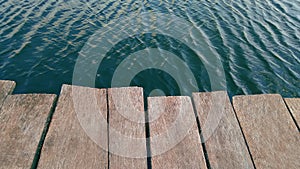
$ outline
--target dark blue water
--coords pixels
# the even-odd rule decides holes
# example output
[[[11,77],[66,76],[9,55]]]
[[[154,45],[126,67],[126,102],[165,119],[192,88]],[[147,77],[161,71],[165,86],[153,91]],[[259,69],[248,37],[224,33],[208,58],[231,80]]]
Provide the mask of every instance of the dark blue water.
[[[0,79],[8,79],[18,82],[14,93],[59,93],[62,84],[72,84],[74,67],[80,52],[92,35],[97,31],[109,24],[116,19],[145,12],[153,12],[174,15],[192,23],[205,35],[207,43],[213,48],[220,59],[225,73],[226,89],[230,96],[242,94],[278,93],[286,97],[300,97],[300,0],[283,0],[279,1],[273,0],[260,1],[256,0],[196,0],[186,1],[176,0],[160,1],[132,0],[122,1],[110,0],[106,1],[92,0],[87,1],[75,0],[64,1],[60,0],[0,0]],[[182,59],[191,69],[197,81],[199,91],[212,91],[207,71],[195,52],[185,44],[171,37],[162,34],[154,35],[149,31],[135,36],[123,39],[106,54],[107,58],[98,68],[97,77],[90,77],[95,80],[95,87],[110,87],[112,77],[116,69],[126,56],[148,48],[156,48],[168,51]],[[147,95],[155,89],[159,89],[167,95],[179,95],[179,85],[171,75],[159,69],[147,69],[136,74],[129,85],[143,86]],[[90,74],[86,72],[85,76],[89,78]],[[172,64],[167,60],[165,64]],[[187,76],[186,81],[190,80]]]

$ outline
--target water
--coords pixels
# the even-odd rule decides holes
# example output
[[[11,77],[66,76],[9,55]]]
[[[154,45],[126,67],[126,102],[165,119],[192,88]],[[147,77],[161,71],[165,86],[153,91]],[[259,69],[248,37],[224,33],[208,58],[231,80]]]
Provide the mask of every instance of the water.
[[[111,0],[107,1],[91,0],[87,2],[76,0],[65,1],[61,0],[0,0],[0,79],[7,79],[16,81],[17,85],[14,93],[59,93],[62,84],[72,84],[73,72],[80,52],[93,34],[108,25],[115,19],[145,12],[160,13],[174,15],[192,23],[200,31],[204,34],[206,42],[213,48],[220,59],[224,70],[226,83],[225,87],[230,96],[241,94],[278,93],[285,97],[300,97],[300,0],[283,0],[279,1],[271,0],[262,1],[254,0],[193,0],[189,1],[175,0],[161,1],[131,0],[121,1]],[[149,48],[157,48],[169,51],[181,58],[191,69],[197,81],[199,91],[209,91],[213,90],[205,67],[197,55],[185,44],[171,37],[159,34],[155,35],[149,32],[123,39],[106,54],[108,56],[104,63],[98,69],[96,77],[92,77],[90,73],[85,74],[86,78],[95,79],[95,87],[110,87],[112,77],[119,63],[121,63],[123,58],[141,50]],[[179,86],[171,75],[159,69],[148,69],[136,74],[129,85],[145,86],[146,95],[157,93],[168,95],[180,95]],[[137,65],[143,66],[144,61],[137,60],[132,66]],[[190,82],[190,77],[182,75],[183,80]],[[170,60],[163,64],[172,66]],[[148,58],[147,62],[156,62]],[[131,70],[128,66],[128,74]]]

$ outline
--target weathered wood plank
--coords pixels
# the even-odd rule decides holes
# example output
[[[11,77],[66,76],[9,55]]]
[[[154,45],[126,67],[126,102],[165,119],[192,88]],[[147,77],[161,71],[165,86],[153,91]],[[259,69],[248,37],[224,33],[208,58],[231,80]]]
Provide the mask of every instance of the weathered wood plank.
[[[286,98],[285,101],[287,105],[295,120],[298,126],[300,127],[300,98]]]
[[[152,168],[157,169],[162,168],[162,169],[185,168],[206,168],[206,165],[203,152],[199,133],[197,125],[196,119],[191,100],[189,97],[180,96],[178,97],[152,97],[148,98],[148,107],[150,124],[150,131],[151,141],[150,141],[152,157]]]
[[[32,164],[46,121],[49,114],[53,105],[54,100],[56,96],[55,95],[35,94],[30,94],[26,95],[9,95],[4,102],[3,106],[0,112],[0,139],[1,137],[0,146],[0,168],[6,169],[23,168],[30,168]]]
[[[108,89],[109,115],[109,149],[110,153],[109,156],[110,162],[109,166],[113,169],[118,168],[147,168],[147,157],[145,127],[145,117],[143,97],[143,89],[136,87],[131,87],[127,88],[116,88]],[[141,141],[137,141],[138,138]]]
[[[108,159],[107,144],[107,125],[106,121],[107,115],[106,89],[96,89],[84,87],[65,85],[63,85],[56,109],[53,116],[48,133],[46,137],[44,145],[42,149],[41,155],[38,167],[43,169],[52,168],[76,168],[80,169],[85,168],[108,168]],[[100,121],[102,117],[104,120]]]
[[[288,110],[285,105],[281,96],[276,94],[263,94],[265,95],[239,96],[233,97],[233,104],[235,109],[251,153],[255,164],[256,168],[291,168],[295,169],[300,168],[300,136],[298,131]]]
[[[0,108],[1,108],[4,101],[7,96],[7,95],[11,94],[13,90],[15,87],[16,83],[14,81],[0,80]]]
[[[227,94],[225,91],[216,91],[218,92],[204,93],[193,93],[193,97],[195,106],[200,123],[200,125],[208,156],[211,168],[254,168],[253,164],[244,139],[242,133],[241,129]]]

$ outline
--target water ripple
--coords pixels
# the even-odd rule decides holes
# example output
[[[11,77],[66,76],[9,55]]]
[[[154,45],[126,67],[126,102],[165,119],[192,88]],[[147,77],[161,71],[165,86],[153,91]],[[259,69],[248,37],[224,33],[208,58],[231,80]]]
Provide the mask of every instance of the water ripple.
[[[9,1],[0,0],[0,79],[9,79],[17,81],[16,93],[40,92],[59,93],[61,83],[71,83],[73,69],[79,52],[91,35],[101,28],[107,26],[114,20],[134,13],[153,12],[172,14],[190,21],[198,30],[205,34],[206,40],[216,50],[222,61],[226,76],[228,93],[232,96],[238,94],[269,93],[276,92],[288,97],[300,96],[300,0],[284,0],[280,1],[270,0],[263,1],[253,0],[199,0],[183,1],[179,0],[165,1],[129,0],[123,1],[109,0],[105,1],[93,0],[86,1],[76,0],[29,0],[21,1],[13,0]],[[114,50],[116,55],[125,55],[126,50],[136,50],[151,42],[138,38],[134,41],[129,41],[118,49]],[[157,83],[167,87],[172,80],[163,76],[157,78]],[[169,39],[165,43],[169,44],[170,50],[181,49],[180,45]],[[192,64],[190,56],[183,51],[182,54],[191,67],[196,67]],[[150,39],[157,44],[162,43],[153,33]],[[191,31],[189,38],[194,39],[196,38]],[[151,85],[144,81],[145,86]],[[162,64],[170,64],[168,61]]]

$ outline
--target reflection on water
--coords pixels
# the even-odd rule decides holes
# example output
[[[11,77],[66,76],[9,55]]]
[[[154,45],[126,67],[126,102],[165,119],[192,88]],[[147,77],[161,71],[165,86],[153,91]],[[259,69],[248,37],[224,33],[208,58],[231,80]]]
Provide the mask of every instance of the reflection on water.
[[[8,79],[17,81],[16,93],[29,93],[36,92],[59,93],[61,84],[66,83],[71,84],[74,66],[79,52],[92,34],[101,28],[109,25],[112,20],[134,13],[138,14],[144,12],[157,12],[175,15],[189,21],[205,34],[207,42],[214,48],[221,59],[225,72],[227,84],[227,89],[230,95],[262,93],[279,93],[286,97],[300,96],[300,1],[294,0],[284,0],[280,1],[268,0],[264,1],[252,0],[193,0],[189,1],[175,0],[158,0],[154,1],[138,0],[119,1],[115,0],[106,1],[92,0],[88,2],[77,0],[64,1],[60,0],[27,0],[23,1],[11,0],[0,0],[0,79]],[[98,69],[100,75],[95,82],[97,87],[110,87],[110,80],[115,69],[122,57],[146,48],[162,48],[169,51],[184,59],[196,76],[200,91],[207,91],[211,90],[206,70],[193,52],[183,44],[170,37],[144,32],[146,33],[137,38],[120,39],[120,43],[110,50],[109,57]],[[152,89],[160,89],[168,95],[178,95],[178,86],[170,75],[159,70],[152,69],[136,74],[130,85],[145,86],[146,95],[151,93]]]

